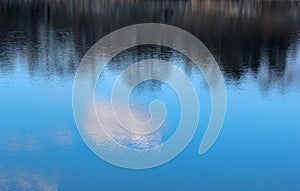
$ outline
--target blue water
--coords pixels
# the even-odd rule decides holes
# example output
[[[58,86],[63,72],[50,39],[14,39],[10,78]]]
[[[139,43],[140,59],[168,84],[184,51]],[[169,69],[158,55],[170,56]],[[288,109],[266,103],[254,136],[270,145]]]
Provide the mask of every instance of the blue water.
[[[214,190],[273,190],[280,190],[296,191],[300,190],[299,178],[300,172],[300,38],[300,9],[290,9],[299,5],[286,5],[266,4],[256,7],[250,3],[243,5],[258,10],[263,10],[265,14],[239,12],[241,21],[230,22],[239,16],[228,16],[226,9],[216,14],[215,9],[188,2],[168,2],[157,4],[146,1],[135,4],[128,3],[107,5],[102,9],[86,13],[84,8],[71,9],[65,18],[60,17],[65,8],[61,4],[49,3],[51,8],[45,17],[44,6],[38,3],[22,5],[24,9],[10,8],[3,3],[0,10],[0,162],[0,190]],[[210,96],[208,88],[200,73],[187,66],[191,65],[179,55],[170,57],[167,51],[159,51],[154,54],[180,65],[186,75],[190,76],[199,96],[201,111],[198,129],[192,141],[184,151],[174,159],[161,166],[145,170],[129,170],[113,166],[98,158],[88,147],[80,136],[76,126],[72,108],[72,90],[75,71],[83,55],[101,36],[123,26],[146,21],[166,23],[176,25],[189,31],[203,41],[215,57],[225,76],[227,95],[227,109],[223,128],[213,147],[204,155],[198,155],[198,149],[210,117]],[[180,109],[177,95],[168,85],[157,81],[147,81],[135,88],[131,96],[131,106],[148,115],[148,104],[154,99],[161,99],[169,110],[161,136],[161,142],[165,141],[172,135],[178,122]],[[117,75],[128,62],[124,57],[111,66],[99,80],[97,88],[110,86]],[[136,55],[129,51],[124,56],[140,59],[149,58],[148,48],[137,50],[147,53]],[[269,20],[270,26],[265,26],[263,21],[269,19],[268,14],[283,18],[283,23],[280,19]],[[223,20],[224,26],[211,24],[216,18]],[[97,91],[96,97],[106,97],[108,92]],[[119,16],[113,18],[111,9],[118,10]],[[39,8],[40,12],[33,11],[27,7]],[[139,72],[149,72],[147,68]],[[254,35],[251,30],[259,31]],[[224,7],[231,6],[223,2]],[[19,7],[17,3],[10,7]],[[231,35],[231,31],[235,31],[236,35]],[[212,21],[205,24],[205,20]]]

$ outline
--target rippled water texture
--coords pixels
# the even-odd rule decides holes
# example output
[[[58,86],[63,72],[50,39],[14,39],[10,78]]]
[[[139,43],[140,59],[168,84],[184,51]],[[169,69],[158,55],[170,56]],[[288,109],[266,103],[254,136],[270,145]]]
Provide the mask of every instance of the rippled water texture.
[[[249,190],[296,191],[300,190],[299,176],[300,172],[300,22],[300,4],[296,1],[289,2],[261,1],[189,0],[185,1],[129,0],[110,1],[100,0],[1,0],[0,5],[0,190],[207,190]],[[153,58],[167,61],[179,67],[191,80],[198,94],[201,108],[200,120],[197,132],[189,146],[177,158],[162,166],[144,171],[133,171],[112,166],[100,159],[90,151],[80,136],[74,120],[72,108],[72,87],[76,69],[87,50],[103,36],[115,30],[126,26],[146,22],[170,24],[182,28],[199,38],[211,52],[217,61],[224,75],[227,89],[227,112],[223,128],[214,146],[204,155],[198,155],[198,148],[208,123],[211,109],[209,89],[200,72],[180,53],[165,47],[151,45],[137,46],[122,52],[112,59],[99,79],[96,90],[97,110],[105,115],[108,108],[110,88],[116,78],[126,67],[135,62]],[[143,137],[127,136],[113,128],[115,121],[107,117],[107,124],[112,124],[109,129],[114,140],[125,146],[140,149],[151,148],[163,143],[170,138],[176,129],[180,116],[180,105],[178,97],[172,88],[163,82],[153,80],[139,84],[132,92],[130,99],[131,110],[137,119],[143,121],[149,118],[148,106],[154,98],[163,101],[168,111],[166,120],[161,129],[151,136]],[[156,72],[155,68],[143,65],[137,73],[122,78],[124,85],[130,85],[133,79]],[[111,149],[107,141],[98,136],[99,146]],[[177,74],[167,69],[163,71],[165,79]],[[86,128],[94,132],[93,123],[87,119]],[[121,105],[117,109],[122,113],[125,108]],[[93,110],[87,106],[87,113]]]

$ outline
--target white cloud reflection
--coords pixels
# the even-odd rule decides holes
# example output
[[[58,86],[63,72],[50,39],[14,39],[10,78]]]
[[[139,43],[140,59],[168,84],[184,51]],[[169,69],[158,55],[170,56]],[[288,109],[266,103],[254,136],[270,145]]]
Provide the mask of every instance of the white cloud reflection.
[[[160,129],[153,133],[145,135],[132,133],[136,130],[139,126],[130,119],[130,115],[126,112],[125,105],[120,104],[116,109],[117,109],[119,113],[123,113],[120,116],[124,117],[123,121],[127,122],[126,127],[130,127],[129,131],[125,129],[119,124],[114,115],[109,101],[104,99],[97,99],[96,104],[96,111],[98,116],[101,121],[105,131],[99,126],[98,121],[94,121],[94,117],[91,117],[95,111],[93,105],[91,104],[87,107],[86,123],[84,131],[88,136],[96,145],[102,148],[109,149],[116,149],[114,146],[116,142],[126,147],[129,147],[137,149],[145,149],[152,148],[158,146],[162,143],[162,133],[163,129]],[[133,116],[139,121],[144,121],[148,120],[148,114],[140,111],[138,107],[134,108],[130,107],[130,110]]]
[[[5,170],[7,171],[0,170],[0,186],[1,190],[34,190],[53,191],[58,190],[58,181],[54,178],[35,172],[32,170],[27,171],[25,170],[15,170],[17,171]]]

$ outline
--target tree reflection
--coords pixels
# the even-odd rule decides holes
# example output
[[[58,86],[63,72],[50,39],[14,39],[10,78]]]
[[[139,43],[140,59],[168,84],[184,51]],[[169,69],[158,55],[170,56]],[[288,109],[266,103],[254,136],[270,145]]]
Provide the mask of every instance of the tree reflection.
[[[298,2],[281,2],[241,1],[214,1],[210,0],[200,1],[195,0],[187,1],[118,0],[108,1],[99,1],[77,0],[70,1],[60,0],[2,0],[0,4],[0,74],[8,74],[14,71],[15,58],[18,54],[27,65],[28,70],[32,76],[53,77],[58,76],[63,79],[74,75],[76,68],[85,52],[101,37],[116,29],[133,24],[147,22],[155,22],[171,24],[183,28],[199,38],[210,50],[215,57],[225,73],[226,78],[236,84],[250,71],[258,80],[261,73],[268,73],[268,84],[277,83],[288,76],[292,79],[297,79],[294,72],[287,71],[287,60],[291,57],[296,59],[300,25],[300,7]],[[162,49],[156,49],[157,53],[162,55]],[[287,81],[283,85],[285,86],[291,82]]]

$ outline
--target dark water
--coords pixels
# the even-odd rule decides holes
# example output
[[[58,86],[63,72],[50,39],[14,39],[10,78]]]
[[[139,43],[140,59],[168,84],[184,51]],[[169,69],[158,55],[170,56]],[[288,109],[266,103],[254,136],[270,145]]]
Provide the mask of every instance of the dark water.
[[[0,171],[0,190],[172,190],[300,190],[298,178],[300,174],[300,42],[300,4],[296,2],[219,1],[157,1],[153,0],[135,1],[74,0],[70,1],[57,0],[53,1],[1,0],[0,5]],[[138,171],[123,169],[109,165],[94,155],[84,143],[77,130],[72,111],[72,88],[74,76],[81,59],[88,49],[104,35],[125,26],[146,22],[165,23],[185,29],[200,39],[214,55],[224,74],[227,88],[227,112],[223,128],[215,144],[209,152],[202,156],[198,155],[197,150],[209,119],[210,111],[210,96],[202,76],[191,68],[187,67],[185,59],[160,47],[137,47],[122,54],[109,66],[100,82],[108,86],[128,60],[141,60],[155,57],[182,64],[186,75],[191,76],[193,83],[200,83],[196,88],[201,98],[200,102],[202,113],[197,133],[191,143],[184,152],[167,164],[153,169]],[[141,84],[133,91],[132,99],[140,104],[139,110],[147,111],[147,106],[153,98],[159,98],[164,101],[170,113],[160,139],[150,140],[150,145],[165,140],[173,133],[180,116],[180,109],[176,95],[167,85],[152,81]],[[153,72],[151,68],[142,68],[139,74]],[[125,80],[130,83],[130,75]]]

